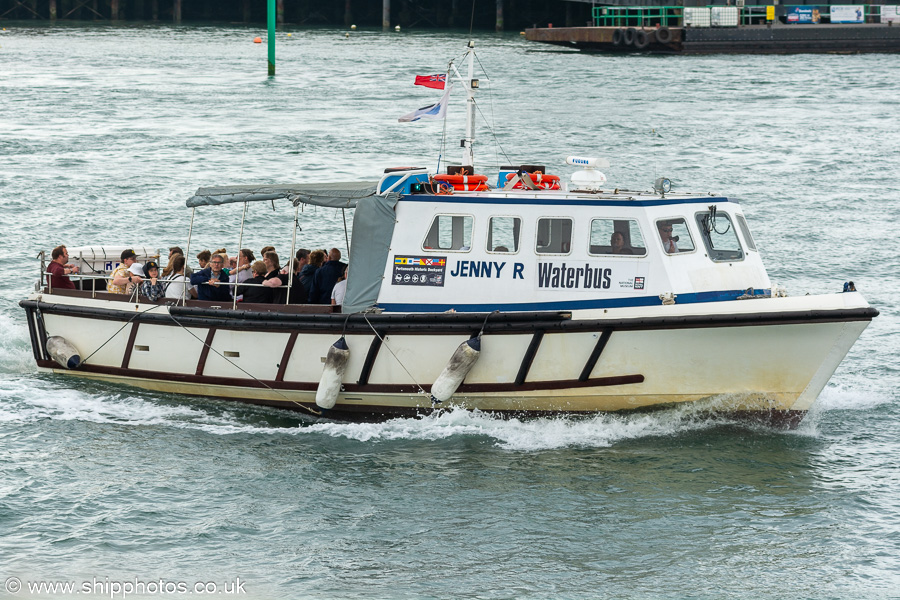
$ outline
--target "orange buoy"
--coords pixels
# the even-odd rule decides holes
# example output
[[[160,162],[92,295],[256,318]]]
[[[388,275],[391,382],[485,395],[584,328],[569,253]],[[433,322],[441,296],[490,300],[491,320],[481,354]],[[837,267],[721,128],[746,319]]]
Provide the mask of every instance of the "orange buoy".
[[[487,177],[483,175],[460,175],[438,174],[432,178],[437,182],[449,185],[455,190],[460,191],[486,191],[490,188],[486,185]]]
[[[253,41],[255,43],[262,43],[262,38],[260,37],[255,37]]]

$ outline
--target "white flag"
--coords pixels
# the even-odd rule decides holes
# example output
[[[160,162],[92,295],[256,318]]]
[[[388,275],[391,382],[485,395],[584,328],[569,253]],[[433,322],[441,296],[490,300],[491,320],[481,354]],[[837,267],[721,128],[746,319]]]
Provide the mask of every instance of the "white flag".
[[[450,94],[451,86],[448,86],[444,94],[439,102],[423,107],[403,116],[398,119],[399,122],[413,122],[422,119],[439,119],[444,118]]]

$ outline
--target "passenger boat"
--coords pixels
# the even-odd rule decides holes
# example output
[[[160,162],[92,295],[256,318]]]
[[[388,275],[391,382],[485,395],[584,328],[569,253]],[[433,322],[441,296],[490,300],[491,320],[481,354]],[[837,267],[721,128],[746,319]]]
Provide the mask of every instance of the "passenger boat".
[[[377,182],[200,188],[186,203],[192,210],[232,203],[282,202],[353,209],[348,285],[342,311],[323,305],[282,305],[182,300],[156,301],[92,290],[58,290],[41,283],[23,302],[35,359],[41,371],[175,393],[235,400],[301,411],[318,416],[361,419],[418,415],[451,406],[505,414],[540,415],[638,410],[692,402],[710,411],[748,415],[772,422],[796,424],[808,410],[854,342],[877,313],[857,291],[791,297],[771,283],[739,203],[722,196],[673,192],[669,180],[658,179],[652,190],[635,191],[607,184],[602,159],[569,156],[565,181],[538,164],[501,168],[495,181],[474,173],[473,46],[467,52],[468,78],[450,66],[466,93],[468,119],[462,166],[437,175],[416,167],[387,168]],[[78,254],[102,275],[114,269],[121,248],[79,250]]]

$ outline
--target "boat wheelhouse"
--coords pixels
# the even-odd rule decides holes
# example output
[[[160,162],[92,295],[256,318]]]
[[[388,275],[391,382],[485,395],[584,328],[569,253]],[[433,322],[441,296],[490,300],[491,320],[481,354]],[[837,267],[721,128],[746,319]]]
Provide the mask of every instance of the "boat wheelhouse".
[[[766,420],[797,423],[876,312],[858,292],[790,297],[770,282],[740,205],[723,196],[672,193],[668,180],[658,180],[652,191],[633,191],[607,186],[600,159],[569,156],[570,177],[565,183],[536,164],[502,168],[492,186],[469,167],[438,175],[419,168],[387,169],[378,182],[201,188],[186,204],[193,208],[267,200],[354,209],[347,290],[341,312],[324,305],[283,305],[148,299],[88,290],[61,290],[42,285],[20,305],[26,310],[35,360],[40,370],[170,392],[245,401],[331,417],[367,418],[412,415],[450,407],[533,415],[630,410],[700,401],[709,410],[752,415]],[[464,148],[464,163],[473,165],[471,127]],[[472,100],[471,46],[468,78],[461,78]]]

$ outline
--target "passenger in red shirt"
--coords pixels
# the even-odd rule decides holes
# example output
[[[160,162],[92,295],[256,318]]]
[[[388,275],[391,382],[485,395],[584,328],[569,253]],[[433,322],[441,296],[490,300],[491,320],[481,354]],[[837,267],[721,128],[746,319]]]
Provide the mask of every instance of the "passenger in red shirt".
[[[78,267],[68,263],[68,253],[66,247],[62,245],[53,249],[52,254],[52,260],[48,266],[47,270],[50,275],[50,285],[51,289],[75,289],[74,283],[70,281],[68,274],[72,273],[78,274]]]

